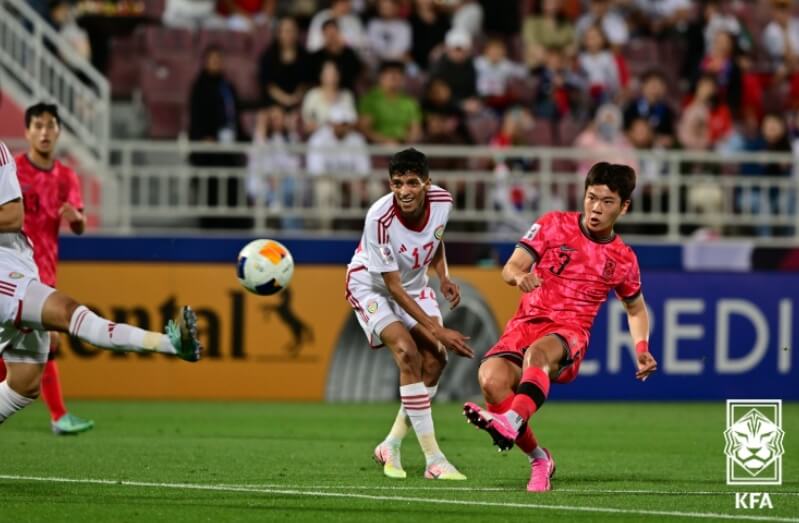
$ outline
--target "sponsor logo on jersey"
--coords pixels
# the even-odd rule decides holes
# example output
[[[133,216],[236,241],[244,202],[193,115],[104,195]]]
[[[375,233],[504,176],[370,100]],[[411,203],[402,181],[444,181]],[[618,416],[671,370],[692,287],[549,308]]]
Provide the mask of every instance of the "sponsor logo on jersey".
[[[441,240],[443,236],[444,232],[444,227],[443,225],[439,225],[435,230],[434,232],[434,236],[437,240]]]
[[[9,277],[13,279],[20,279],[24,277],[24,274],[17,272],[11,272],[10,274],[9,272]]]
[[[367,308],[366,306],[367,311],[371,314],[375,314],[377,312],[378,308],[378,303],[374,300],[367,303]]]
[[[401,244],[399,251],[400,254],[405,253],[407,250],[406,246],[403,244]]]

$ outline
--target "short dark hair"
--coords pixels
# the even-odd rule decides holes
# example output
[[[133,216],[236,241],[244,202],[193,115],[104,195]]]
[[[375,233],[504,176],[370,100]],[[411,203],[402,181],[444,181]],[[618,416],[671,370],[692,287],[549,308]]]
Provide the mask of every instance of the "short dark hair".
[[[422,180],[426,180],[429,176],[429,168],[427,158],[425,154],[413,148],[408,148],[394,154],[390,159],[388,169],[390,178],[395,175],[402,175],[410,173],[417,174]]]
[[[630,200],[631,195],[636,185],[636,174],[634,169],[627,165],[619,164],[613,164],[606,162],[598,162],[592,166],[587,174],[585,184],[586,192],[590,186],[605,185],[613,192],[618,193],[621,198],[622,202]]]
[[[404,63],[400,61],[396,60],[386,60],[379,63],[378,73],[381,74],[387,71],[394,70],[404,74],[406,68]]]
[[[336,19],[331,17],[326,20],[322,23],[321,28],[322,32],[326,31],[328,27],[333,26],[338,30],[339,29],[340,29],[338,22]]]
[[[51,104],[40,102],[27,108],[24,115],[25,128],[28,129],[32,120],[45,114],[50,114],[59,126],[61,125],[61,120],[58,112],[58,108],[55,104]]]

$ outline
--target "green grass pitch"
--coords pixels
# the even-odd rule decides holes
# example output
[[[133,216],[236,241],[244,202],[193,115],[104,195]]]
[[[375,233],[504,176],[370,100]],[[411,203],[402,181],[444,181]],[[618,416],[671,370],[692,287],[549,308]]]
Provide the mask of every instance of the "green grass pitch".
[[[434,419],[443,451],[470,479],[465,482],[438,482],[423,479],[423,458],[411,433],[404,443],[402,460],[410,478],[403,481],[385,479],[370,455],[390,426],[399,404],[368,404],[364,405],[176,402],[115,402],[71,401],[73,412],[97,421],[94,431],[75,437],[52,436],[44,407],[38,402],[0,427],[0,522],[107,521],[111,522],[336,521],[389,522],[460,521],[645,521],[736,520],[799,521],[799,403],[783,405],[784,450],[783,486],[730,487],[725,484],[724,430],[725,403],[571,403],[551,401],[533,419],[539,440],[553,452],[558,468],[551,493],[533,495],[524,492],[530,466],[518,450],[500,455],[490,444],[489,436],[465,424],[458,404],[434,404]],[[735,510],[735,492],[769,492],[774,509]]]

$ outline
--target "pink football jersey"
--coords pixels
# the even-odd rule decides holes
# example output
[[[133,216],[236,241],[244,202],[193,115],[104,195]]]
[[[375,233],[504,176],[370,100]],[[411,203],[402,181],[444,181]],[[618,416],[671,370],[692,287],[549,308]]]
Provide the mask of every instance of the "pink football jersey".
[[[77,209],[82,211],[83,205],[79,181],[74,171],[56,160],[50,170],[43,170],[31,163],[26,154],[21,154],[16,157],[18,177],[22,192],[25,211],[25,217],[23,229],[34,245],[34,258],[40,273],[40,280],[47,285],[56,286],[56,267],[58,259],[58,237],[61,220],[60,209],[64,203],[69,203]]]
[[[550,212],[539,218],[519,242],[518,247],[527,250],[536,261],[535,271],[542,284],[532,292],[523,295],[516,313],[508,325],[533,318],[547,318],[556,323],[574,325],[588,331],[601,306],[606,300],[610,291],[614,290],[620,299],[627,301],[637,298],[641,291],[640,272],[636,256],[631,248],[616,234],[604,242],[594,239],[583,226],[580,212]]]

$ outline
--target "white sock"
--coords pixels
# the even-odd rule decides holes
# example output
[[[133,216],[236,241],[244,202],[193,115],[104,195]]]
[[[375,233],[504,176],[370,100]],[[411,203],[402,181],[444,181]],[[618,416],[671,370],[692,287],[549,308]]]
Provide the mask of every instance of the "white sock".
[[[171,354],[176,354],[175,349],[165,334],[145,330],[126,324],[115,324],[97,315],[84,306],[79,306],[72,315],[69,327],[69,333],[98,347],[120,351],[137,352],[159,352]]]
[[[411,426],[411,422],[403,405],[401,406],[398,412],[391,429],[384,441],[390,445],[399,447]],[[437,392],[438,388],[438,384],[426,388],[429,397],[431,401]]]
[[[26,406],[35,401],[35,398],[30,398],[19,394],[8,386],[7,381],[0,382],[0,425],[9,417]]]
[[[402,441],[406,435],[411,425],[410,420],[403,406],[401,406],[398,412],[391,429],[384,441],[390,445],[397,447],[401,446]],[[431,401],[437,392],[438,388],[438,384],[426,388]]]
[[[540,446],[535,447],[529,454],[528,452],[528,457],[531,463],[534,459],[546,459],[547,455],[544,451]]]
[[[517,432],[519,431],[526,421],[519,414],[512,410],[508,410],[504,415],[505,415]]]
[[[428,465],[444,458],[436,441],[429,394],[423,382],[400,386],[401,401],[413,427]]]

